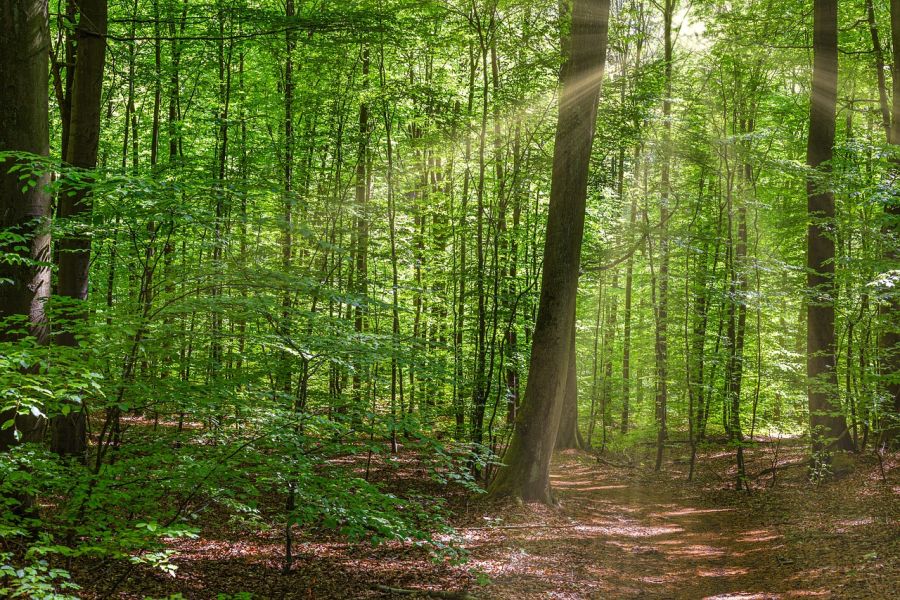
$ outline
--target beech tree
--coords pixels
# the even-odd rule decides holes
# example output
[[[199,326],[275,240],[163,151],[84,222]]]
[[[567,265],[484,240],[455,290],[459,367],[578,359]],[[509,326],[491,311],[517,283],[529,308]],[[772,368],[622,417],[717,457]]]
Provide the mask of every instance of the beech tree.
[[[84,0],[78,3],[79,13],[74,37],[75,49],[75,64],[71,71],[71,97],[67,112],[68,120],[65,129],[68,135],[65,160],[68,165],[89,171],[97,166],[100,129],[101,99],[106,49],[107,0]],[[84,322],[89,318],[84,304],[88,298],[91,251],[91,234],[86,223],[76,221],[91,213],[92,203],[89,189],[81,184],[67,189],[59,197],[59,215],[76,223],[75,230],[59,240],[59,257],[58,292],[61,296],[78,301],[83,305],[74,309],[71,319]],[[52,450],[64,455],[83,456],[86,449],[86,417],[83,407],[75,406],[67,414],[57,415],[52,420]],[[57,337],[57,344],[75,346],[77,342],[74,327],[63,329]]]
[[[0,72],[4,82],[0,89],[0,152],[26,153],[33,156],[0,156],[0,292],[0,340],[8,341],[30,337],[37,345],[49,342],[45,304],[50,292],[50,196],[47,189],[49,178],[48,165],[39,162],[49,151],[48,107],[49,39],[47,4],[39,0],[16,0],[4,3],[0,11]],[[18,441],[41,441],[46,422],[40,413],[4,408],[0,417],[6,424],[0,432],[0,449],[5,450]],[[40,367],[27,363],[19,366],[29,371]]]
[[[215,514],[282,533],[282,570],[295,573],[298,527],[314,538],[324,527],[355,539],[421,540],[434,551],[455,552],[428,537],[440,528],[443,488],[547,502],[619,486],[549,486],[575,462],[593,477],[611,478],[623,466],[661,481],[683,479],[763,497],[786,481],[812,495],[849,464],[885,466],[864,485],[891,478],[898,430],[897,212],[900,13],[896,0],[837,3],[556,0],[359,0],[329,3],[274,0],[63,0],[59,6],[12,0],[0,5],[0,447],[0,571],[23,589],[72,561],[72,580],[90,586],[88,556],[127,576],[116,591],[88,591],[98,597],[135,593],[133,575],[163,568],[176,539]]]
[[[835,348],[834,299],[835,246],[834,237],[835,202],[827,176],[833,155],[838,74],[838,57],[837,38],[838,4],[836,0],[814,0],[813,52],[814,56],[809,133],[807,147],[807,164],[811,170],[807,184],[807,208],[809,216],[807,239],[807,284],[810,292],[807,301],[807,368],[810,426],[814,453],[820,453],[833,448],[852,449],[852,443],[845,419],[836,401],[837,379]]]
[[[553,169],[538,314],[533,336],[531,358],[523,403],[510,444],[504,456],[504,466],[491,484],[490,493],[495,496],[509,495],[548,503],[552,501],[549,477],[550,462],[556,440],[568,375],[584,222],[588,169],[594,134],[597,105],[604,72],[610,3],[606,0],[574,0],[572,9],[569,52],[560,74],[560,99],[553,160]]]

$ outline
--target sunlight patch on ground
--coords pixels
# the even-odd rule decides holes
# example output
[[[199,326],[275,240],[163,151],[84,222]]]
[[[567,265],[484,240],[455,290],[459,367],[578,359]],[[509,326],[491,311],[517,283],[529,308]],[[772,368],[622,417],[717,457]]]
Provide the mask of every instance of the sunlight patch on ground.
[[[782,535],[773,533],[767,530],[752,530],[743,533],[740,537],[736,538],[736,541],[744,543],[758,543],[767,542],[782,538]]]
[[[704,600],[774,600],[782,596],[765,593],[739,592],[733,593],[720,594],[713,596],[707,596],[702,599]]]
[[[734,509],[726,508],[707,508],[703,509],[687,507],[680,509],[662,513],[653,516],[669,517],[686,516],[698,514],[704,514],[726,512],[732,512]]]
[[[615,525],[611,526],[606,523],[596,523],[585,527],[585,529],[591,529],[599,533],[612,536],[617,536],[633,538],[642,538],[676,534],[684,532],[683,527],[673,526],[648,526],[633,524]]]
[[[556,487],[564,488],[580,486],[588,486],[596,482],[593,480],[588,479],[584,480],[567,480],[555,481],[553,485]]]
[[[722,549],[706,545],[692,545],[683,547],[667,550],[667,554],[669,554],[686,557],[702,558],[722,556],[726,553]]]
[[[851,528],[866,525],[872,524],[876,521],[871,517],[860,517],[862,518],[851,519],[839,521],[835,530],[840,533],[848,532]]]
[[[713,567],[709,568],[699,568],[696,572],[699,577],[733,577],[743,575],[749,573],[749,569],[741,567]]]

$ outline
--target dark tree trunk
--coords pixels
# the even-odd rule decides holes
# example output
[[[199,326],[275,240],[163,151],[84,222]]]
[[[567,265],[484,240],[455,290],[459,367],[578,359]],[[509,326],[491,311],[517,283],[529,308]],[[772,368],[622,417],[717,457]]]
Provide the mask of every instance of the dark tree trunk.
[[[807,378],[812,448],[815,454],[839,448],[850,449],[852,444],[837,398],[837,381],[835,347],[834,276],[835,246],[833,236],[835,209],[834,197],[823,177],[829,173],[834,146],[838,72],[837,29],[838,11],[837,0],[815,0],[813,45],[814,59],[809,133],[807,151],[807,163],[811,170],[807,183],[807,193],[809,222],[807,234]]]
[[[609,7],[609,0],[575,0],[572,15],[570,52],[561,71],[561,90],[555,146],[539,308],[534,333],[528,380],[523,405],[504,461],[507,466],[501,469],[489,488],[493,496],[511,495],[527,500],[551,502],[549,470],[562,408],[562,395],[566,384],[584,224],[587,181],[596,114],[606,55]]]
[[[0,231],[7,231],[23,236],[26,242],[13,242],[10,247],[0,247],[0,251],[23,257],[23,262],[0,261],[0,341],[13,341],[25,335],[32,335],[40,345],[47,343],[48,334],[43,303],[50,292],[49,247],[50,198],[45,188],[49,180],[49,173],[32,178],[34,185],[25,185],[19,178],[22,172],[7,172],[14,166],[28,167],[29,160],[8,159],[0,163]],[[0,87],[0,151],[17,151],[46,156],[49,150],[48,115],[48,79],[49,37],[47,3],[40,0],[10,0],[0,4],[0,71],[3,81]],[[17,442],[40,441],[46,423],[30,414],[16,416],[14,409],[0,414],[0,423],[15,418],[15,426],[0,431],[0,451],[4,451]],[[6,320],[25,317],[25,323]]]
[[[359,105],[358,124],[358,135],[359,135],[355,176],[356,225],[355,230],[355,290],[358,297],[354,315],[354,332],[361,336],[366,328],[364,309],[361,299],[367,295],[368,275],[368,217],[367,213],[368,189],[367,169],[369,125],[369,110],[368,103],[364,101]],[[358,364],[354,370],[352,381],[353,410],[355,414],[363,410],[362,382],[364,365]],[[361,51],[362,57],[362,84],[364,90],[368,87],[369,68],[370,64],[368,47],[363,47]]]
[[[571,339],[569,350],[565,390],[562,400],[562,411],[560,419],[555,448],[559,450],[564,449],[582,449],[585,445],[578,426],[578,398],[575,317],[573,314]]]
[[[885,234],[887,250],[884,257],[888,268],[895,267],[900,261],[900,239],[898,239],[898,223],[900,223],[900,187],[897,183],[900,179],[900,0],[891,0],[891,26],[893,61],[893,90],[892,123],[888,142],[895,146],[895,153],[892,159],[893,196],[885,209],[885,222],[883,228]],[[895,287],[889,290],[888,298],[880,310],[882,319],[882,331],[879,341],[881,356],[881,368],[893,412],[891,420],[882,437],[883,442],[890,445],[895,445],[900,434],[900,315],[900,294]]]
[[[73,77],[66,161],[71,166],[83,169],[96,168],[98,153],[102,87],[106,46],[107,0],[85,0],[79,3],[80,15],[75,31],[76,53]],[[60,240],[58,283],[58,295],[84,302],[88,296],[88,290],[91,238],[89,233],[74,233]],[[86,449],[86,415],[83,408],[74,407],[68,415],[53,417],[51,449],[61,455],[83,456]],[[92,210],[92,201],[89,191],[83,187],[73,190],[75,194],[62,193],[59,198],[61,217],[84,221],[89,218]],[[76,346],[75,331],[63,330],[56,340],[60,345]],[[87,309],[81,309],[76,316],[75,322],[86,322],[88,317]]]

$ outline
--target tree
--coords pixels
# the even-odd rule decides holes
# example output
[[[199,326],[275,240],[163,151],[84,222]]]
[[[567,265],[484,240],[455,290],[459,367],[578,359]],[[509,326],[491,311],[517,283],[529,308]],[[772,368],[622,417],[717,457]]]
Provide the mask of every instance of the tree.
[[[837,20],[838,16],[837,0],[814,0],[813,52],[814,56],[807,149],[807,164],[810,170],[807,180],[807,284],[809,296],[807,300],[807,379],[812,447],[814,454],[837,449],[852,449],[852,444],[844,417],[837,402],[837,379],[835,349],[835,315],[834,298],[835,250],[834,233],[835,201],[827,180],[834,148],[838,74]]]
[[[572,332],[570,338],[566,379],[566,383],[562,401],[562,411],[555,445],[555,449],[582,449],[585,444],[578,426],[578,400],[577,367],[576,356],[577,352],[575,318],[573,314],[572,323]]]
[[[41,346],[49,341],[44,304],[50,292],[49,248],[50,195],[46,189],[50,177],[45,165],[36,164],[28,157],[0,159],[0,343],[14,341],[30,335]],[[14,152],[45,156],[49,153],[48,97],[48,65],[49,37],[47,3],[40,0],[12,0],[0,6],[0,68],[4,81],[0,88],[0,152]],[[1,411],[0,421],[14,420],[14,425],[0,430],[0,450],[6,450],[17,441],[41,441],[45,421],[34,414],[17,415],[16,407]],[[29,173],[33,165],[37,172]]]
[[[667,425],[668,397],[668,298],[670,253],[668,234],[669,204],[671,189],[670,174],[671,146],[671,121],[673,80],[673,19],[676,8],[676,0],[664,0],[663,12],[664,30],[664,66],[665,88],[663,103],[663,117],[662,162],[660,180],[661,193],[660,200],[660,221],[661,225],[659,245],[660,261],[658,280],[658,300],[655,304],[655,318],[656,332],[655,345],[657,382],[656,387],[657,441],[656,449],[655,470],[661,469],[665,442],[668,436]]]
[[[900,218],[900,134],[900,0],[890,0],[893,62],[893,98],[891,124],[887,141],[895,148],[891,161],[891,171],[890,176],[894,193],[885,208],[885,222],[884,229],[887,250],[885,258],[889,268],[895,268],[900,262],[900,251],[897,237]],[[891,404],[893,423],[889,424],[884,433],[883,442],[895,445],[900,431],[900,316],[900,297],[895,284],[887,293],[887,300],[881,310],[883,321],[881,338],[879,342],[882,354],[882,370],[887,379],[886,386]],[[899,276],[895,271],[893,277],[895,282]]]
[[[75,168],[88,170],[96,168],[100,130],[101,98],[106,48],[107,0],[84,0],[79,3],[80,15],[75,31],[76,53],[69,118],[66,163]],[[58,295],[83,302],[87,301],[91,250],[91,237],[86,220],[91,216],[92,202],[89,190],[82,184],[60,195],[60,217],[74,220],[79,229],[60,240]],[[58,415],[53,418],[51,448],[62,455],[83,456],[86,448],[86,417],[83,406],[72,410],[66,415]],[[76,346],[75,330],[69,329],[57,335],[56,342],[66,346]],[[78,308],[76,313],[72,315],[75,322],[87,322],[88,314],[84,308]]]
[[[539,308],[533,338],[528,380],[522,409],[516,423],[512,439],[504,457],[505,465],[490,486],[490,493],[495,496],[510,495],[546,503],[551,502],[549,468],[556,439],[566,385],[583,235],[589,163],[594,134],[596,113],[605,64],[609,9],[609,0],[575,0],[572,9],[570,51],[560,73],[561,88],[555,143]]]

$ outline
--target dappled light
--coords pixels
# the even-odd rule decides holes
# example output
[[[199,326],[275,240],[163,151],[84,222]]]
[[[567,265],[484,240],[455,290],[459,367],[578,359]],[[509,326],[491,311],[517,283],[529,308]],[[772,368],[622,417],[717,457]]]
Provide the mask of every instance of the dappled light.
[[[900,0],[0,0],[0,597],[34,600],[767,600],[802,599],[895,600],[900,590]]]

